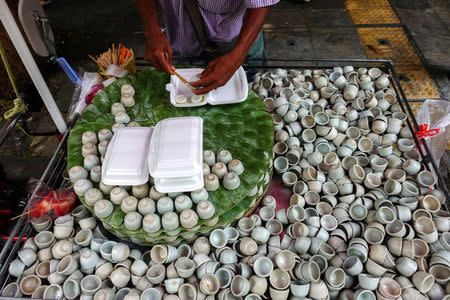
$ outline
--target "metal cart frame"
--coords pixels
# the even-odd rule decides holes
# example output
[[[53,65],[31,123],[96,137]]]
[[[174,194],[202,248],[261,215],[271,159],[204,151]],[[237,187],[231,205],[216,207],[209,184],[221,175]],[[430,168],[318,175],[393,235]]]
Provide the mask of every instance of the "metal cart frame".
[[[19,218],[18,218],[11,232],[9,237],[0,253],[0,288],[1,292],[10,281],[11,277],[8,272],[9,264],[17,255],[23,240],[26,239],[33,234],[34,230],[31,223],[26,222],[27,216],[25,215]],[[65,180],[62,175],[67,165],[67,150],[66,146],[67,140],[70,134],[70,130],[66,130],[62,138],[49,162],[40,179],[35,189],[30,198],[33,198],[40,186],[44,183],[55,189],[63,186],[66,181]],[[74,125],[77,118],[76,117],[67,125],[69,129]],[[17,236],[17,240],[15,243],[14,240]],[[0,297],[0,298],[7,299],[7,297]],[[27,206],[26,204],[24,212]]]
[[[294,69],[306,69],[310,68],[323,69],[327,69],[338,65],[342,66],[347,65],[371,67],[378,67],[391,75],[390,79],[392,86],[397,94],[399,103],[403,111],[408,116],[406,121],[411,133],[420,130],[416,120],[395,71],[391,60],[348,59],[263,59],[250,61],[243,65],[249,75],[253,75],[258,69],[287,68]],[[30,223],[26,223],[26,216],[22,216],[17,221],[9,237],[0,253],[0,290],[1,292],[8,283],[13,281],[8,271],[9,264],[16,256],[22,244],[22,240],[32,235],[34,230]],[[53,188],[57,188],[63,185],[65,180],[62,175],[66,167],[67,157],[66,143],[71,130],[67,130],[40,179],[40,181],[47,184]],[[443,178],[426,142],[423,138],[419,140],[414,134],[413,137],[421,158],[427,169],[432,170],[437,174],[438,180],[435,186],[443,191],[446,197],[446,202],[445,209],[448,210],[447,206],[450,199],[449,192]],[[141,68],[151,66],[142,58],[137,58],[136,66]],[[70,129],[75,124],[76,117],[66,126]],[[13,242],[16,236],[18,237],[17,242]],[[9,299],[6,297],[0,297],[0,299]],[[259,65],[255,66],[255,62]]]

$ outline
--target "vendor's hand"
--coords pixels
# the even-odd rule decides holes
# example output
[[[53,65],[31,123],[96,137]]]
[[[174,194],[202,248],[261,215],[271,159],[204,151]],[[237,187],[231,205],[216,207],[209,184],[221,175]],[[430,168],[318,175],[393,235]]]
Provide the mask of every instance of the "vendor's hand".
[[[210,62],[206,68],[201,74],[197,75],[200,79],[199,81],[189,83],[195,88],[200,88],[198,89],[194,89],[191,91],[195,94],[200,95],[208,93],[210,91],[226,84],[233,75],[237,69],[241,66],[245,59],[242,55],[237,54],[232,51]]]
[[[164,72],[171,75],[175,69],[172,63],[172,50],[170,45],[165,35],[160,31],[152,34],[148,35],[147,40],[147,45],[146,52],[144,58],[150,62],[159,72]]]

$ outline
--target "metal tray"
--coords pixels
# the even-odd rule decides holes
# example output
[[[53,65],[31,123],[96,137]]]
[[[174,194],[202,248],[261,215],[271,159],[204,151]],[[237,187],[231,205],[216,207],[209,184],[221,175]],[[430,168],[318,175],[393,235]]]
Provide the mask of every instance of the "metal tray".
[[[338,65],[340,66],[351,65],[357,67],[377,67],[390,74],[391,83],[398,96],[399,103],[402,109],[407,115],[407,124],[412,132],[419,127],[406,97],[400,84],[391,60],[346,59],[260,59],[248,61],[244,65],[249,79],[259,70],[278,68],[304,69],[309,68],[324,69],[331,68]],[[0,253],[0,290],[1,292],[8,283],[19,280],[9,275],[8,268],[11,261],[16,258],[17,254],[26,238],[35,234],[35,232],[31,224],[25,222],[27,217],[23,216],[17,220],[9,237]],[[66,168],[67,159],[66,155],[67,151],[66,146],[67,140],[70,133],[69,129],[64,135],[51,159],[40,180],[53,188],[58,188],[64,185],[68,181],[62,176]],[[446,196],[446,201],[445,208],[448,212],[448,205],[450,198],[449,192],[443,178],[426,142],[424,139],[419,140],[415,135],[413,135],[419,154],[427,169],[432,170],[437,174],[438,181],[434,187],[441,189]],[[137,58],[137,64],[138,69],[150,66],[143,58]],[[68,124],[68,128],[72,128],[75,122],[75,118]],[[0,299],[11,299],[7,297],[0,297]],[[29,298],[16,298],[19,299],[31,299]],[[198,65],[198,63],[192,62],[192,64]],[[421,141],[423,148],[419,146]],[[258,66],[253,65],[257,62]]]
[[[243,67],[248,69],[248,78],[251,78],[259,69],[263,70],[277,68],[304,69],[329,69],[335,66],[340,66],[351,65],[355,67],[377,67],[390,75],[391,84],[397,94],[398,100],[402,110],[407,116],[407,124],[411,132],[420,131],[419,125],[410,106],[399,81],[398,75],[395,71],[392,60],[378,59],[376,60],[366,59],[292,59],[272,58],[274,59],[255,59],[247,60]],[[448,188],[439,169],[424,138],[418,139],[414,133],[413,138],[417,147],[421,159],[428,171],[433,170],[437,176],[438,181],[435,187],[441,189],[446,196],[446,201],[444,208],[449,212],[449,206],[450,196]],[[254,65],[259,63],[259,67]]]

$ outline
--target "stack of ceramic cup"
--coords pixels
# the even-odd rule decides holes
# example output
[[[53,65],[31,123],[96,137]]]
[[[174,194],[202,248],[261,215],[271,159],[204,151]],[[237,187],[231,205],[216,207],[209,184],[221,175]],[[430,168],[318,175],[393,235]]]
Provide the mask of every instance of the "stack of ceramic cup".
[[[115,295],[128,299],[203,299],[209,296],[225,299],[243,298],[249,300],[267,298],[283,300],[292,297],[319,299],[343,297],[361,299],[390,299],[411,296],[425,299],[425,294],[431,299],[443,298],[447,292],[450,268],[448,218],[441,213],[431,218],[438,225],[438,240],[429,245],[420,238],[383,237],[389,234],[384,225],[376,221],[369,222],[370,226],[364,226],[362,222],[342,222],[337,226],[338,218],[331,214],[315,215],[315,209],[305,202],[302,196],[294,195],[288,208],[277,209],[275,197],[265,196],[260,212],[240,219],[236,226],[213,230],[209,234],[177,247],[163,244],[154,246],[144,253],[126,244],[109,240],[101,227],[83,206],[77,207],[72,214],[58,218],[47,229],[28,239],[9,268],[9,273],[20,281],[8,284],[2,292],[3,296],[30,296],[39,298],[102,299],[112,299]],[[59,227],[67,227],[69,234],[64,237],[55,237]],[[433,253],[428,262],[429,252]]]
[[[264,101],[273,114],[275,129],[275,170],[293,192],[287,208],[277,208],[277,199],[266,195],[258,214],[242,217],[231,227],[210,229],[200,237],[191,237],[188,244],[178,245],[159,244],[144,253],[125,244],[107,240],[102,228],[83,206],[77,207],[71,215],[56,219],[53,226],[50,219],[34,220],[33,225],[40,233],[26,241],[18,256],[10,265],[10,274],[20,279],[6,286],[2,292],[3,296],[29,296],[51,298],[113,299],[114,295],[120,299],[243,299],[248,300],[271,299],[355,299],[359,300],[392,299],[415,299],[448,300],[450,292],[450,214],[441,208],[446,196],[435,185],[436,178],[420,161],[408,128],[404,126],[406,115],[402,112],[394,91],[389,86],[389,76],[376,68],[370,69],[347,67],[330,70],[277,70],[257,75],[252,87],[261,97],[268,97]]]
[[[373,281],[369,276],[384,276],[395,273],[400,275],[401,292],[411,295],[418,291],[423,294],[430,292],[429,297],[445,294],[440,284],[430,284],[427,289],[414,284],[411,270],[429,272],[428,263],[429,252],[449,251],[448,243],[444,241],[450,228],[449,213],[440,209],[446,198],[440,189],[435,189],[436,177],[421,163],[412,138],[412,134],[405,123],[407,116],[403,111],[394,89],[390,87],[390,77],[377,68],[357,68],[348,66],[325,70],[291,70],[277,69],[257,74],[251,87],[261,98],[272,115],[274,123],[274,170],[280,175],[284,186],[292,188],[291,204],[304,208],[304,219],[299,221],[305,225],[294,224],[301,240],[298,245],[305,245],[307,239],[317,243],[317,238],[332,246],[336,253],[329,262],[345,271],[345,288],[353,287],[358,273],[363,272],[363,280]],[[342,271],[333,271],[333,283],[325,280],[331,296],[335,296],[337,290],[342,290]],[[374,287],[367,286],[378,298],[398,298]],[[394,270],[399,264],[410,271]],[[369,292],[357,293],[361,299],[368,296]],[[265,215],[271,215],[265,209],[260,211]],[[431,269],[448,268],[449,264],[442,266]],[[366,289],[362,283],[358,288]],[[391,280],[387,286],[393,287]],[[433,281],[427,276],[428,283]]]

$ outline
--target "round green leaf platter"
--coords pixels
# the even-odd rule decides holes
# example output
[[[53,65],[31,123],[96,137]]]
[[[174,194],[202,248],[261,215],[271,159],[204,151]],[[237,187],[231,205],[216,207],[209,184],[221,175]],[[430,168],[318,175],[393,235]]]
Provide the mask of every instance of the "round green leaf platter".
[[[126,109],[132,121],[138,122],[142,126],[153,126],[158,122],[168,117],[198,116],[203,119],[203,148],[217,152],[222,149],[228,149],[234,158],[241,160],[245,168],[244,173],[240,175],[241,185],[235,190],[229,191],[221,187],[215,191],[209,193],[208,199],[215,207],[215,214],[211,219],[199,221],[193,229],[187,230],[181,227],[168,233],[164,229],[152,234],[146,232],[141,228],[137,230],[128,230],[123,223],[125,214],[117,205],[111,215],[101,220],[105,228],[122,239],[145,245],[152,245],[163,242],[174,244],[193,238],[200,233],[205,233],[215,228],[227,226],[243,215],[253,207],[266,189],[270,180],[272,169],[273,125],[272,120],[263,103],[253,91],[249,90],[248,98],[243,102],[237,104],[216,106],[208,105],[190,108],[173,107],[169,100],[169,93],[164,89],[171,77],[152,69],[148,69],[119,79],[97,94],[92,103],[86,109],[72,130],[68,140],[68,170],[74,166],[83,166],[82,146],[81,137],[84,132],[90,130],[97,132],[103,128],[110,129],[115,122],[110,110],[112,104],[121,100],[121,86],[126,83],[131,84],[135,90],[135,105]],[[84,197],[80,197],[81,202],[94,214],[93,207],[85,204]]]

